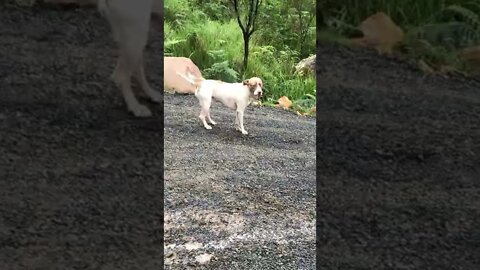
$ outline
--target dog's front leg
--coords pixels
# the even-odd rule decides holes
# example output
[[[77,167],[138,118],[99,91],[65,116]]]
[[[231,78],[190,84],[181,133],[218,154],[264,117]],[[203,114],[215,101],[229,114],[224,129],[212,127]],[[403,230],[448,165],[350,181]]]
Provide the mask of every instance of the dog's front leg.
[[[244,128],[243,121],[244,116],[244,112],[240,110],[237,110],[237,115],[240,128],[241,133],[244,135],[248,135],[248,133]]]
[[[144,65],[143,56],[138,66],[137,71],[135,74],[135,76],[145,94],[154,102],[159,103],[162,101],[163,97],[160,93],[154,90],[149,84],[146,78],[144,67]]]
[[[137,117],[150,117],[152,114],[150,110],[145,106],[139,103],[133,93],[131,86],[131,78],[132,72],[131,65],[127,63],[127,61],[123,55],[120,55],[117,65],[111,77],[117,86],[121,91],[125,102],[129,111],[130,111]]]
[[[200,121],[201,120],[204,127],[209,130],[212,129],[212,126],[209,125],[206,120],[206,117],[209,113],[207,108],[206,110],[203,106],[202,108],[199,116]]]

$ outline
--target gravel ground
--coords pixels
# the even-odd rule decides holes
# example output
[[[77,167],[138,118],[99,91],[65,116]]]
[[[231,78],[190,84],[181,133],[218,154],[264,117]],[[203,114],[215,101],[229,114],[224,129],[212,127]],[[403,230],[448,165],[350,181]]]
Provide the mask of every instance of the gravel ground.
[[[46,6],[29,9],[20,9],[2,2],[0,6],[0,218],[0,265],[5,269],[160,269],[162,248],[163,188],[162,174],[165,165],[165,238],[170,269],[184,269],[195,264],[195,256],[205,253],[213,254],[207,269],[314,269],[315,177],[315,119],[269,108],[250,107],[246,113],[245,125],[251,135],[243,136],[233,129],[233,112],[214,104],[213,115],[219,124],[211,131],[204,130],[197,119],[198,105],[193,96],[165,95],[165,159],[163,165],[162,105],[148,104],[155,116],[148,119],[136,119],[127,112],[118,91],[108,79],[114,66],[115,54],[108,25],[93,8],[63,10]],[[147,74],[153,86],[160,90],[162,57],[160,34],[153,30],[147,52]],[[202,247],[189,251],[185,250],[189,242],[200,242]]]
[[[165,239],[167,256],[176,257],[171,269],[178,269],[182,263],[187,263],[196,255],[205,253],[214,255],[207,269],[315,269],[315,119],[303,117],[277,109],[249,106],[245,114],[245,127],[250,134],[246,137],[234,129],[234,112],[217,103],[212,105],[212,117],[218,124],[211,130],[204,129],[197,117],[199,110],[198,102],[194,96],[180,96],[165,94]],[[184,243],[199,242],[203,246],[194,252],[186,253]]]
[[[108,25],[94,9],[63,10],[52,8],[17,9],[2,2],[0,8],[0,266],[4,270],[27,269],[140,269],[161,269],[162,230],[163,150],[162,118],[163,106],[149,104],[156,117],[140,120],[127,113],[119,92],[108,79],[114,67],[116,54]],[[160,89],[163,54],[159,33],[152,31],[147,68],[153,86]]]
[[[382,57],[369,50],[341,48],[320,43],[317,75],[319,79],[318,101],[320,105],[317,126],[317,181],[318,235],[317,266],[323,269],[480,269],[480,159],[480,83],[457,77],[423,76],[414,65],[394,57]]]

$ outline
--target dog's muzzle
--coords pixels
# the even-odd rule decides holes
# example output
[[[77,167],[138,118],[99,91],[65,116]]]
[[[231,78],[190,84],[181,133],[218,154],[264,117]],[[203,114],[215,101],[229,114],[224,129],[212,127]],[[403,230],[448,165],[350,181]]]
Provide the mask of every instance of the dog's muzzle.
[[[253,95],[256,99],[260,99],[263,95],[263,91],[260,90],[260,92],[259,90],[256,94],[254,91]]]

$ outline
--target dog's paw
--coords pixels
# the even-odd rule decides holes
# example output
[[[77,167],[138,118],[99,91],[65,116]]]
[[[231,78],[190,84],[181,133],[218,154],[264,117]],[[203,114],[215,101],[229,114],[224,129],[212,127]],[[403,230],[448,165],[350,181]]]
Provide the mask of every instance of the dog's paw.
[[[144,105],[139,105],[132,108],[130,110],[134,115],[136,117],[151,117],[152,115],[151,110],[150,112],[149,108]]]
[[[211,130],[212,128],[213,127],[209,125],[205,125],[205,127],[207,130]]]
[[[212,125],[216,125],[217,123],[215,121],[211,120],[210,123]]]
[[[161,103],[163,100],[163,95],[158,92],[157,92],[153,90],[152,89],[152,93],[151,91],[149,95],[151,101],[155,102],[156,103]]]
[[[245,130],[241,130],[241,133],[244,135],[248,135],[248,132]]]

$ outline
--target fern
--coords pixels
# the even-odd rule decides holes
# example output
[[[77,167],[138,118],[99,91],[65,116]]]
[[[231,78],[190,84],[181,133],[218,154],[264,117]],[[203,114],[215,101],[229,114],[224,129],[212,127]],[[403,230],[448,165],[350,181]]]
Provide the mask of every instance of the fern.
[[[173,49],[175,45],[186,41],[187,40],[183,39],[181,40],[168,40],[164,42],[164,47],[166,51],[170,51],[173,50]]]
[[[237,72],[229,66],[229,62],[227,61],[223,61],[221,62],[215,63],[210,67],[205,69],[204,71],[206,75],[207,78],[217,79],[228,82],[234,82],[238,81],[238,72]]]
[[[445,8],[444,12],[451,12],[455,14],[459,15],[465,19],[468,24],[473,26],[477,28],[480,24],[479,20],[479,16],[475,13],[473,11],[461,6],[457,5],[452,5]]]

